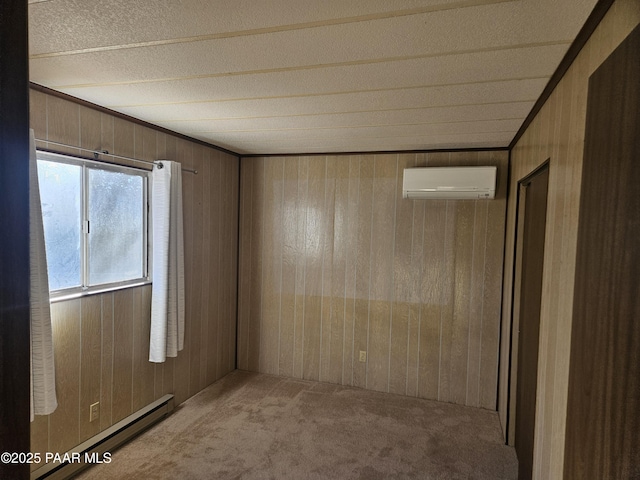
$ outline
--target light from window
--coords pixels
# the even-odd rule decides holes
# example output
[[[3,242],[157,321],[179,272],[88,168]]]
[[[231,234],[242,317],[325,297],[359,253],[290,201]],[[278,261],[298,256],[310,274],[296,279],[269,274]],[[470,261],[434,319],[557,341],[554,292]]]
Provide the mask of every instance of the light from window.
[[[103,290],[109,287],[117,287],[147,280],[147,172],[49,153],[38,152],[38,168],[49,278],[50,292],[67,293],[77,291]]]

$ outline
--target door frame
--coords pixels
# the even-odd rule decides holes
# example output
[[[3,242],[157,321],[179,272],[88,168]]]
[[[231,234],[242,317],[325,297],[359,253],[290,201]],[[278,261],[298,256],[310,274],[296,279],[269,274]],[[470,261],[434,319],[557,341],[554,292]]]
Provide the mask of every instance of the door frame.
[[[516,225],[514,243],[514,259],[512,275],[512,285],[511,298],[509,353],[507,396],[506,433],[506,443],[514,447],[515,439],[516,411],[516,403],[519,339],[520,303],[522,280],[522,269],[523,233],[526,203],[526,196],[522,195],[523,188],[547,168],[551,174],[551,159],[547,159],[518,181],[517,185],[515,210],[516,214]]]

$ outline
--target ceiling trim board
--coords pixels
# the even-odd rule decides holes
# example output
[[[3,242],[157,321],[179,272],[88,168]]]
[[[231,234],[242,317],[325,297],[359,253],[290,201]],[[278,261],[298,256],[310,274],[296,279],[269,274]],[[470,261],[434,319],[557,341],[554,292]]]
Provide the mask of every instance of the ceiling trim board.
[[[514,148],[517,143],[551,95],[554,90],[568,70],[609,9],[613,4],[615,0],[599,0],[594,8],[555,71],[520,128],[509,145],[510,150]]]
[[[440,153],[477,152],[492,151],[509,151],[509,147],[496,147],[494,148],[486,147],[480,148],[459,148],[437,149],[415,150],[370,151],[338,152],[297,153],[279,153],[257,154],[244,154],[240,155],[241,159],[246,158],[279,157],[297,157],[320,156],[343,156],[366,155],[380,155],[399,154]]]
[[[30,89],[69,101],[130,122],[153,129],[159,132],[171,135],[182,139],[232,155],[236,157],[240,158],[241,154],[227,149],[174,131],[131,116],[91,102],[70,95],[44,86],[33,82],[29,82]]]

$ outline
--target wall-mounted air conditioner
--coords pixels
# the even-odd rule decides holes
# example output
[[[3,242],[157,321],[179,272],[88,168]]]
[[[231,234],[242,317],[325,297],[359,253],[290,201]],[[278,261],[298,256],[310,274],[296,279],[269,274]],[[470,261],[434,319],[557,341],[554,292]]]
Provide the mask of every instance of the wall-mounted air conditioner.
[[[494,199],[495,193],[497,166],[483,166],[481,167],[436,167],[410,168],[404,169],[403,184],[403,197],[411,199]]]

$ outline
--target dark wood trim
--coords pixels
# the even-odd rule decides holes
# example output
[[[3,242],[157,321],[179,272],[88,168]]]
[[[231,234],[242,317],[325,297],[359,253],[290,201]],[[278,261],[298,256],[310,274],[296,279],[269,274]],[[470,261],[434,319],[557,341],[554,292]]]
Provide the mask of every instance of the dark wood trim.
[[[555,88],[561,80],[588,40],[614,2],[614,0],[599,0],[590,15],[568,50],[547,84],[518,131],[509,145],[509,150],[513,149],[518,141],[522,136],[546,102]]]
[[[4,1],[0,3],[0,217],[2,224],[0,231],[0,446],[0,452],[30,452],[30,446],[30,325],[29,294],[30,277],[29,264],[29,120],[27,0],[14,1]],[[29,477],[29,463],[5,463],[0,464],[0,478],[24,479]]]
[[[636,26],[629,35],[598,68],[589,79],[576,252],[567,401],[566,434],[564,448],[564,480],[640,479],[640,321],[640,242],[640,200],[637,183],[640,172],[640,57],[640,26]]]
[[[509,316],[509,346],[507,386],[507,409],[505,430],[506,434],[506,441],[513,443],[513,439],[509,437],[509,430],[513,415],[511,401],[511,391],[512,387],[511,383],[513,363],[513,354],[514,350],[513,341],[513,336],[514,326],[513,321],[515,313],[515,303],[516,295],[519,295],[515,288],[518,269],[519,266],[517,262],[518,257],[517,253],[519,236],[524,232],[518,231],[518,222],[521,197],[521,186],[529,183],[536,176],[546,169],[550,169],[552,159],[548,159],[522,178],[517,181],[515,185],[516,190],[515,209],[515,231],[512,255],[514,260],[512,266],[510,274],[512,288],[510,294],[511,300]],[[505,232],[505,256],[502,258],[506,258],[506,229]]]
[[[155,130],[167,134],[198,144],[207,147],[212,148],[227,154],[238,157],[242,156],[238,153],[210,143],[191,137],[131,116],[110,109],[78,98],[32,82],[30,82],[30,88],[35,91],[41,92],[59,98],[108,114]]]
[[[547,158],[544,162],[535,168],[529,173],[520,179],[519,179],[517,183],[519,189],[519,185],[524,184],[528,184],[533,178],[539,174],[545,169],[550,167],[551,159]]]
[[[339,156],[362,155],[374,155],[397,154],[412,154],[419,153],[466,152],[499,151],[510,151],[509,147],[497,147],[493,148],[489,147],[483,147],[479,148],[461,148],[439,149],[409,150],[374,151],[331,152],[313,153],[290,153],[268,154],[241,154],[240,158],[256,158],[279,157],[297,157],[320,156]]]

